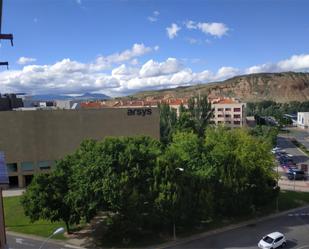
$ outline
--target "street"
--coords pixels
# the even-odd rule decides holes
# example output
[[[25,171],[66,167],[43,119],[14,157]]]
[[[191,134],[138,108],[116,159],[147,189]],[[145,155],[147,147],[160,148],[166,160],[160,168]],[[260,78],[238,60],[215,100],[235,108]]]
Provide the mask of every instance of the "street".
[[[267,234],[276,231],[282,232],[287,238],[287,248],[304,249],[309,249],[309,209],[308,207],[296,212],[293,212],[255,224],[248,225],[248,226],[220,233],[185,243],[174,246],[165,247],[171,249],[196,249],[200,248],[217,249],[234,249],[238,248],[247,249],[258,249],[257,244],[262,237]]]
[[[41,247],[42,241],[40,240],[32,239],[19,236],[11,235],[7,234],[7,238],[8,248],[11,249],[37,249]],[[69,244],[63,243],[56,243],[52,241],[49,241],[49,242],[45,244],[43,248],[46,249],[82,249],[81,247],[75,246]]]
[[[309,134],[308,129],[304,129],[296,127],[294,127],[289,129],[290,131],[290,137],[294,137],[301,143],[309,150]]]
[[[285,135],[279,135],[277,141],[277,146],[281,148],[287,152],[289,154],[293,155],[293,160],[296,164],[300,165],[301,164],[305,164],[309,165],[309,157],[298,149],[289,139],[290,138]],[[309,181],[298,180],[296,181],[295,182],[287,179],[286,174],[283,169],[278,162],[278,168],[277,168],[279,175],[280,173],[279,185],[281,189],[286,190],[294,190],[298,191],[309,192]]]

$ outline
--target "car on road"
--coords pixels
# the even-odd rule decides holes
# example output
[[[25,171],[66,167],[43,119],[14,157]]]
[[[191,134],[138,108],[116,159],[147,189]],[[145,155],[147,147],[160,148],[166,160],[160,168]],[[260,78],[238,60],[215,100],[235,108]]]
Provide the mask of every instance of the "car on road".
[[[281,247],[285,247],[287,243],[286,240],[285,236],[282,233],[278,232],[274,232],[265,236],[259,241],[258,246],[259,248],[264,249],[273,249]]]
[[[299,169],[290,167],[288,171],[287,172],[287,178],[290,180],[306,180],[306,175],[304,171]]]

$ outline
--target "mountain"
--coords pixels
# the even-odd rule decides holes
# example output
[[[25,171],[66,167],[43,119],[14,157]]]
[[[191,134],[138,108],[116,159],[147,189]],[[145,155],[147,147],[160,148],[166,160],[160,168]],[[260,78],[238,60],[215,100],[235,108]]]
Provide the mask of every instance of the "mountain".
[[[44,101],[64,100],[103,100],[110,99],[110,97],[104,94],[92,93],[85,93],[79,96],[74,96],[74,97],[66,95],[49,94],[43,95],[33,95],[31,99],[33,100]]]
[[[309,101],[309,73],[284,72],[282,73],[263,73],[244,75],[234,77],[221,82],[216,82],[185,87],[179,87],[172,89],[167,89],[152,91],[141,92],[128,97],[133,98],[138,98],[155,97],[153,98],[169,97],[178,98],[195,96],[199,94],[207,94],[211,96],[234,97],[246,102],[255,102],[265,100],[272,100],[278,102],[303,101]]]

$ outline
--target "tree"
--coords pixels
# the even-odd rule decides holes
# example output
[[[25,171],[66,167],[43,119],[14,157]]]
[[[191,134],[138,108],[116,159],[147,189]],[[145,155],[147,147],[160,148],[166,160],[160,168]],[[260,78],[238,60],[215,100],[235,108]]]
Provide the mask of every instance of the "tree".
[[[194,128],[193,126],[194,131],[198,134],[199,137],[204,137],[204,133],[207,126],[210,122],[213,115],[214,110],[212,108],[207,96],[203,96],[201,97],[196,98],[194,97],[189,99],[188,104],[188,112],[190,113],[191,117],[191,118],[194,122]]]
[[[55,167],[55,171],[51,172],[51,174],[40,174],[36,175],[24,194],[21,201],[26,215],[30,217],[31,221],[35,221],[39,219],[46,219],[52,221],[59,221],[61,220],[65,222],[68,234],[70,231],[70,224],[78,224],[81,218],[78,212],[74,208],[68,197],[69,183],[70,182],[69,178],[72,173],[72,157],[68,156],[66,158],[57,162]]]
[[[159,107],[160,113],[160,139],[163,144],[166,145],[171,141],[172,134],[174,131],[177,120],[177,115],[176,110],[172,108],[167,104],[161,104],[157,107]]]

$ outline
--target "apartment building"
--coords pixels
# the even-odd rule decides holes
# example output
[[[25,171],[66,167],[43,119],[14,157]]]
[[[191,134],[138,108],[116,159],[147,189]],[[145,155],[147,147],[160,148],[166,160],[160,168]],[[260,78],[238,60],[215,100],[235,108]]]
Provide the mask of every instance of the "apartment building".
[[[245,109],[246,104],[232,98],[220,98],[216,99],[211,99],[212,106],[214,110],[214,115],[213,120],[216,125],[224,125],[232,127],[241,127],[245,125],[246,124]]]

